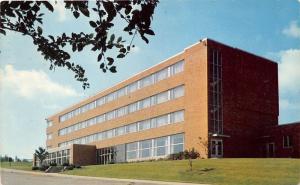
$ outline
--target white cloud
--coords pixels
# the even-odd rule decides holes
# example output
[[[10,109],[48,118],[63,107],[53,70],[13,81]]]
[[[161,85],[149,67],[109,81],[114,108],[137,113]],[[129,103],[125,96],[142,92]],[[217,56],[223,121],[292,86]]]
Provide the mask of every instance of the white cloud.
[[[132,47],[131,51],[133,52],[131,53],[138,53],[140,50],[141,49],[137,46],[133,47]]]
[[[51,80],[45,72],[33,70],[29,71],[23,70],[17,70],[11,65],[6,65],[2,70],[0,67],[0,89],[7,91],[12,92],[18,95],[29,99],[34,98],[38,95],[42,96],[63,97],[70,97],[79,96],[79,94],[73,89],[67,86],[64,86]]]
[[[296,21],[292,21],[289,26],[289,27],[284,29],[283,31],[283,35],[284,34],[288,36],[296,38],[300,38],[300,25],[299,27]]]
[[[59,1],[61,0],[53,2],[52,3],[52,4],[54,8],[54,12],[56,12],[57,10],[58,16],[58,18],[57,16],[59,22],[64,22],[66,19],[66,12],[65,5],[64,1]]]
[[[290,50],[281,51],[280,54],[280,62],[278,66],[279,68],[279,85],[280,91],[284,93],[286,92],[294,94],[296,93],[300,93],[300,49],[288,49]]]

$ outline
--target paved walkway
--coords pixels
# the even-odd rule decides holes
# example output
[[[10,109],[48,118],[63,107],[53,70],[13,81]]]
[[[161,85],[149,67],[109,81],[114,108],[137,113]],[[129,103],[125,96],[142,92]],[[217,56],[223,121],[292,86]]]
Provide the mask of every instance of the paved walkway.
[[[187,183],[166,182],[158,181],[143,180],[127,179],[106,178],[98,177],[93,177],[79,176],[60,174],[53,174],[37,172],[26,171],[7,169],[0,169],[0,177],[2,185],[42,185],[40,184],[47,185],[65,184],[72,185],[195,185],[197,184]]]

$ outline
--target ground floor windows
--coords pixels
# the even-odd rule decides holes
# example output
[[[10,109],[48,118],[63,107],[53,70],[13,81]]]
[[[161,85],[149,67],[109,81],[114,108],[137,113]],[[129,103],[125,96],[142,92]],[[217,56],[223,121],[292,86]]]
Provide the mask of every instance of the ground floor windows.
[[[66,150],[62,150],[50,152],[49,153],[45,161],[45,163],[49,165],[49,164],[53,163],[51,164],[63,165],[65,163],[69,163],[70,161],[70,149],[64,149]]]
[[[115,159],[116,151],[115,147],[108,147],[104,148],[98,149],[96,151],[96,156],[97,164],[110,164],[115,162]]]
[[[182,152],[184,149],[184,134],[177,134],[175,135],[167,136],[163,137],[146,140],[139,141],[131,143],[126,144],[126,160],[128,161],[141,160],[145,160],[153,158],[160,158],[165,157],[170,154],[175,153]]]

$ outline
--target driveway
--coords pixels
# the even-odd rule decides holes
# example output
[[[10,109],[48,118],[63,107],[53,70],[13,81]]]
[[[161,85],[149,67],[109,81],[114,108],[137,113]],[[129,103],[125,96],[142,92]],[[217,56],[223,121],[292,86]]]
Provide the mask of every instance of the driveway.
[[[190,183],[185,183],[163,182],[155,181],[141,180],[119,179],[108,178],[88,177],[77,176],[58,174],[48,174],[36,172],[31,172],[5,169],[1,169],[0,173],[2,173],[0,177],[2,185],[56,185],[60,184],[65,185],[194,185]]]

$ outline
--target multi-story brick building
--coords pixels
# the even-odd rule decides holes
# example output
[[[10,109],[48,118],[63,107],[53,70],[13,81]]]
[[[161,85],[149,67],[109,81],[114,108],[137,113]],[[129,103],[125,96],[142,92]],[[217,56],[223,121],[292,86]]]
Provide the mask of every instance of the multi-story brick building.
[[[47,137],[46,145],[50,154],[47,160],[62,164],[66,162],[77,164],[103,164],[113,162],[122,162],[166,157],[170,154],[193,148],[200,152],[202,157],[300,157],[300,144],[299,140],[300,124],[292,124],[288,126],[278,126],[278,74],[277,63],[235,48],[230,47],[209,39],[204,39],[172,57],[118,84],[76,104],[48,118]]]

